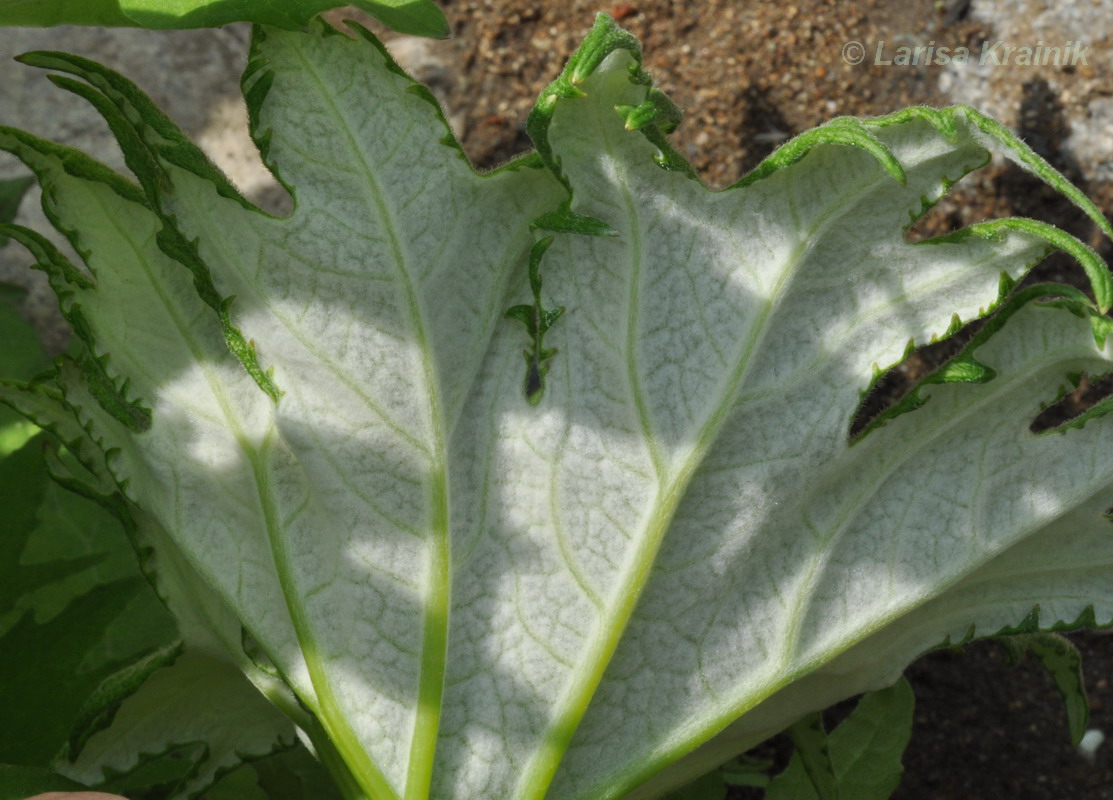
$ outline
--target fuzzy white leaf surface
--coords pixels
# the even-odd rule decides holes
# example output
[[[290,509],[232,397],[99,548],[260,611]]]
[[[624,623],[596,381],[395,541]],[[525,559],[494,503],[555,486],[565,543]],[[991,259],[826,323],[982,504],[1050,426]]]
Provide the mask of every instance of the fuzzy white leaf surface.
[[[1036,223],[1005,221],[914,244],[904,231],[959,178],[987,162],[990,144],[1100,215],[1031,151],[968,109],[913,110],[866,123],[840,119],[788,145],[747,182],[713,193],[687,172],[656,127],[628,109],[667,110],[648,85],[631,42],[604,19],[540,103],[530,126],[542,152],[479,176],[450,140],[436,109],[369,37],[257,31],[244,84],[256,139],[296,203],[288,218],[270,217],[241,200],[146,100],[93,65],[59,57],[39,64],[79,75],[97,90],[145,191],[131,191],[42,143],[0,134],[41,175],[51,216],[73,239],[96,283],[83,287],[52,267],[66,309],[79,311],[120,397],[150,410],[150,428],[132,432],[74,369],[62,377],[72,412],[108,451],[114,476],[258,645],[250,657],[285,680],[328,735],[361,792],[375,800],[655,797],[813,711],[852,694],[887,685],[921,652],[943,641],[1017,626],[1113,620],[1113,549],[1104,512],[1113,497],[1113,421],[1100,415],[1062,433],[1033,434],[1028,426],[1075,373],[1110,371],[1101,318],[1111,292],[1093,251]],[[982,381],[918,386],[923,405],[851,438],[851,421],[878,368],[898,363],[909,345],[948,334],[954,315],[966,321],[989,313],[988,331],[961,356]],[[541,264],[540,306],[566,309],[545,336],[544,392],[534,405],[523,394],[532,335],[505,311],[532,302],[526,255],[539,234],[530,222],[556,230]],[[1088,266],[1097,300],[1002,293],[1055,247],[1067,247]],[[608,236],[571,232],[552,221],[554,213],[606,223]]]

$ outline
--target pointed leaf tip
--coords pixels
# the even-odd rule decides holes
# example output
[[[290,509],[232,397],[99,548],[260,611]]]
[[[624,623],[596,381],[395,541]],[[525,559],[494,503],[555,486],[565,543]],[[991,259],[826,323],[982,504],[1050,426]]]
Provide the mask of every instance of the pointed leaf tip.
[[[380,22],[398,33],[429,38],[444,39],[452,37],[451,27],[443,12],[432,0],[357,0],[355,6],[368,12]]]

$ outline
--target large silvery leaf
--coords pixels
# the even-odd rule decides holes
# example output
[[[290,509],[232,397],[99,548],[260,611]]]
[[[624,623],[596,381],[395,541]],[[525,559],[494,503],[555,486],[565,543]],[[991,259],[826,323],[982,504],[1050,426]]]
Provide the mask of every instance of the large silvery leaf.
[[[891,683],[911,658],[948,637],[1111,618],[1113,547],[1103,512],[1113,498],[1113,428],[1100,407],[1065,433],[1032,434],[1028,425],[1075,373],[1109,371],[1105,318],[1113,293],[1106,267],[1085,245],[1036,221],[1004,220],[912,245],[904,228],[995,148],[1054,184],[1110,232],[1096,209],[1013,137],[970,109],[912,110],[869,122],[839,119],[786,145],[736,188],[710,193],[666,143],[677,114],[640,68],[637,44],[603,17],[563,74],[543,95],[528,125],[539,152],[481,177],[460,156],[424,90],[409,82],[370,39],[257,31],[244,84],[256,141],[295,199],[295,212],[281,220],[255,210],[128,81],[80,58],[40,52],[25,61],[75,75],[54,80],[98,106],[120,139],[139,188],[72,152],[8,129],[0,142],[25,160],[46,186],[47,211],[83,254],[93,277],[77,271],[44,238],[15,227],[8,233],[36,253],[90,352],[58,370],[66,407],[98,440],[127,496],[165,531],[187,569],[246,630],[242,643],[221,635],[233,658],[290,685],[316,743],[351,798],[653,798],[833,700]],[[898,362],[908,344],[950,332],[953,315],[988,318],[965,348],[903,403],[852,441],[851,420],[877,369]],[[1015,286],[1016,279],[1056,247],[1070,251],[1091,276],[1093,298],[1067,287]]]
[[[10,235],[33,250],[59,290],[64,311],[98,354],[63,366],[66,401],[108,450],[119,448],[111,466],[130,495],[172,532],[176,545],[242,622],[265,664],[283,677],[320,722],[367,792],[380,797],[431,778],[448,632],[450,565],[448,476],[450,440],[494,329],[505,314],[507,290],[530,246],[529,220],[557,205],[566,192],[535,158],[480,177],[461,157],[428,93],[403,76],[378,47],[331,33],[313,37],[270,31],[259,34],[245,80],[256,133],[296,197],[295,213],[280,221],[250,210],[128,84],[86,62],[40,53],[35,62],[80,71],[126,111],[102,104],[151,196],[79,155],[11,130],[2,143],[23,158],[51,190],[47,209],[86,257],[92,279],[73,268],[47,240],[17,228]],[[151,206],[155,197],[182,220],[181,233],[165,228]],[[160,156],[174,187],[142,164]],[[193,224],[213,230],[195,251]],[[209,273],[215,246],[226,271]],[[230,296],[235,295],[238,329],[229,318]],[[143,366],[152,355],[160,365],[157,376]],[[141,431],[142,446],[131,443],[129,431]]]

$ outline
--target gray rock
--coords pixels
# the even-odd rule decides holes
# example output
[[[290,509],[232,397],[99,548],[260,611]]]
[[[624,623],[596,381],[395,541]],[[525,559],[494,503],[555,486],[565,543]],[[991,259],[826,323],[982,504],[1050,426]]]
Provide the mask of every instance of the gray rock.
[[[161,32],[132,29],[105,29],[61,27],[48,29],[0,28],[0,122],[84,151],[116,169],[124,170],[122,154],[101,118],[86,102],[50,84],[44,72],[12,61],[12,56],[31,50],[61,50],[91,58],[130,77],[194,138],[241,189],[255,198],[265,197],[275,185],[246,133],[246,112],[238,84],[245,58],[249,28],[242,24],[215,30]],[[64,346],[66,334],[44,275],[26,268],[30,258],[19,245],[10,244],[0,252],[0,280],[22,286],[30,291],[23,308],[53,351]],[[43,233],[51,231],[34,192],[25,198],[18,221]],[[0,179],[27,173],[21,163],[0,152]]]
[[[1109,98],[1113,81],[1113,38],[1110,33],[1113,16],[1113,0],[1084,0],[1062,4],[1045,0],[973,0],[969,15],[987,25],[991,42],[1002,41],[996,57],[979,64],[976,50],[967,66],[949,65],[940,77],[940,89],[954,101],[973,105],[1017,130],[1025,127],[1018,111],[1024,107],[1025,95],[1042,82],[1064,115],[1070,132],[1061,143],[1064,153],[1075,161],[1086,181],[1113,181],[1113,99]],[[1008,47],[1060,47],[1060,64],[1025,65],[1016,63],[1015,57],[1005,60],[1003,48]],[[1068,47],[1072,64],[1066,64]]]
[[[219,30],[171,31],[61,27],[50,29],[0,28],[0,124],[13,126],[79,149],[118,170],[126,171],[121,153],[104,122],[88,104],[51,85],[44,72],[12,61],[12,56],[31,50],[60,50],[88,57],[131,78],[195,140],[248,198],[279,214],[289,206],[288,198],[263,165],[247,133],[246,111],[239,87],[250,31],[248,25],[232,25]],[[63,348],[68,334],[44,275],[26,267],[30,259],[21,247],[11,244],[0,251],[0,280],[25,287],[29,291],[23,309],[53,351]],[[444,59],[443,43],[407,36],[391,36],[387,46],[405,71],[429,85],[442,101],[457,78]],[[17,222],[45,233],[53,232],[41,209],[36,188],[25,199]],[[27,173],[21,163],[0,152],[0,179]],[[75,257],[61,237],[54,237],[58,245]]]

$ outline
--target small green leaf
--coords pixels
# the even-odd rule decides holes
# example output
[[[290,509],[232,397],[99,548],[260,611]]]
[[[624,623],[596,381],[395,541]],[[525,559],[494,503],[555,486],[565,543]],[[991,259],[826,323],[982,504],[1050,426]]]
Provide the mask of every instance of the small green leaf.
[[[847,800],[887,800],[898,785],[903,771],[901,758],[911,736],[914,695],[907,681],[903,677],[891,687],[864,695],[851,714],[827,738],[832,772],[823,779],[832,781],[825,790]],[[798,749],[785,771],[770,783],[765,800],[818,800],[821,796],[817,791],[798,744]],[[815,740],[813,724],[807,737],[794,736],[794,741],[801,742],[814,751],[822,746]]]
[[[974,383],[986,382],[995,376],[993,371],[973,360],[956,360],[942,366],[933,377],[940,383],[959,383],[963,382]]]
[[[769,785],[770,779],[769,774],[774,762],[770,759],[758,758],[748,754],[744,754],[719,768],[728,786],[744,786],[764,789]]]
[[[259,786],[258,777],[254,763],[247,763],[233,770],[222,778],[202,796],[203,800],[274,800]]]
[[[768,786],[763,800],[818,800],[818,795],[798,755],[794,753],[790,762],[783,772],[772,779]]]
[[[354,5],[365,10],[386,26],[400,33],[435,38],[445,38],[451,35],[451,29],[442,11],[430,0],[358,0]]]
[[[35,183],[33,176],[27,176],[13,179],[0,180],[0,223],[8,223],[14,220],[18,212],[19,207],[24,195],[29,187]],[[8,240],[5,236],[0,235],[0,247],[4,246]]]
[[[531,345],[524,353],[527,366],[524,384],[524,394],[530,405],[537,405],[543,397],[545,386],[544,379],[549,369],[548,361],[556,352],[556,348],[544,348],[544,335],[564,311],[563,307],[548,309],[544,307],[541,294],[542,289],[541,264],[545,253],[555,240],[551,236],[536,241],[530,251],[528,268],[529,282],[534,300],[534,305],[516,305],[506,312],[506,317],[518,320],[524,324],[532,340]]]
[[[0,350],[0,379],[28,380],[38,373],[48,368],[50,363],[32,327],[17,312],[13,304],[0,297],[0,342],[4,343]]]
[[[301,743],[291,748],[242,765],[226,775],[203,796],[203,800],[341,800],[341,796],[323,766]]]
[[[795,747],[795,758],[799,759],[819,800],[838,800],[839,789],[829,749],[829,738],[824,729],[822,712],[815,712],[807,715],[789,727],[789,732]]]
[[[538,229],[558,233],[573,233],[585,235],[604,236],[613,236],[618,233],[608,224],[593,217],[575,213],[566,207],[562,207],[557,210],[541,215],[532,220],[531,225]]]
[[[29,563],[22,561],[29,542],[42,521],[40,515],[50,512],[44,506],[52,492],[42,454],[43,437],[39,436],[25,444],[18,450],[0,460],[0,506],[5,533],[0,539],[0,635],[9,627],[2,622],[23,595],[87,570],[104,559],[104,553],[93,552],[73,557],[73,553],[60,552],[58,558],[35,559]],[[80,525],[82,520],[78,517],[65,523]],[[99,509],[91,507],[93,518]]]
[[[526,328],[531,338],[537,337],[538,326],[537,314],[534,306],[521,304],[512,307],[506,311],[506,317],[520,321]]]
[[[0,344],[0,379],[28,380],[49,367],[49,361],[33,328],[16,310],[16,302],[24,293],[21,288],[0,284]],[[35,433],[36,428],[13,410],[0,403],[0,458],[20,448]],[[0,223],[4,222],[4,216],[8,211],[14,216],[14,206],[7,209],[0,208]],[[7,240],[0,235],[0,247]]]
[[[0,760],[28,764],[48,764],[62,751],[86,697],[114,672],[117,666],[112,661],[89,664],[87,658],[130,605],[149,587],[142,579],[131,578],[100,586],[68,605],[64,611],[46,623],[36,623],[29,611],[0,639],[0,707],[3,711],[3,722],[0,726]]]
[[[268,800],[340,800],[340,795],[321,763],[304,746],[300,745],[253,763],[260,787],[265,790]]]
[[[138,762],[127,771],[106,770],[106,779],[96,786],[96,790],[131,797],[176,797],[179,791],[199,770],[202,763],[208,756],[208,749],[205,743],[196,741],[173,745],[158,753],[140,755]]]
[[[123,701],[110,726],[90,738],[76,760],[62,769],[65,774],[92,785],[115,786],[121,775],[133,776],[127,780],[175,781],[174,796],[195,796],[215,783],[216,777],[247,760],[289,748],[295,741],[292,725],[233,665],[187,651],[172,665],[154,673],[136,692]],[[153,753],[174,760],[173,754],[185,752],[193,759],[185,771],[151,758]],[[187,751],[180,750],[188,742]]]
[[[63,489],[49,477],[43,454],[46,436],[40,435],[0,461],[0,519],[4,533],[0,540],[0,759],[45,765],[70,746],[75,726],[94,730],[98,720],[109,720],[116,704],[173,655],[176,638],[174,624],[139,571],[134,552],[118,522],[98,505]]]
[[[670,133],[678,126],[682,119],[682,112],[660,89],[652,88],[649,92],[649,98],[637,106],[620,104],[615,109],[625,121],[625,126],[628,131],[640,130],[644,129],[651,124],[656,126],[662,133]]]
[[[1011,663],[1018,663],[1026,652],[1030,652],[1037,657],[1050,674],[1064,701],[1072,744],[1076,746],[1080,743],[1088,725],[1089,715],[1089,706],[1082,669],[1081,654],[1073,643],[1061,634],[1048,632],[996,637],[998,641],[1009,651]]]
[[[833,733],[831,747],[839,783],[840,796],[849,800],[886,800],[899,784],[903,769],[901,759],[911,737],[914,706],[914,693],[906,679],[902,678],[892,686],[863,696],[855,710]]]
[[[666,795],[662,800],[724,800],[728,788],[721,772],[716,770],[677,790]]]

